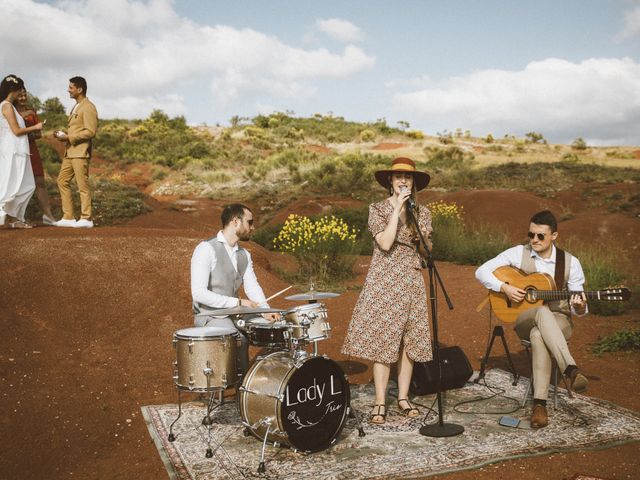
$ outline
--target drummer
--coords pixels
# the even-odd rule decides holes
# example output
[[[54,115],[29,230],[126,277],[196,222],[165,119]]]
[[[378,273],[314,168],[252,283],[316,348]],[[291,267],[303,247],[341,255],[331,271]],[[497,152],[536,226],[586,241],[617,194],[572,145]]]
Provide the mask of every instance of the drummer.
[[[206,326],[230,328],[237,332],[238,346],[238,371],[242,376],[247,370],[249,365],[247,337],[236,326],[229,316],[215,316],[215,310],[241,306],[253,308],[260,307],[268,308],[264,293],[256,278],[250,253],[238,244],[239,240],[248,241],[254,229],[253,213],[247,206],[237,203],[225,206],[221,215],[222,229],[216,236],[199,243],[195,249],[191,261],[191,282],[192,304],[195,326],[200,327]],[[277,313],[267,313],[262,316],[272,323],[279,317]],[[248,298],[240,298],[238,291],[242,285]]]

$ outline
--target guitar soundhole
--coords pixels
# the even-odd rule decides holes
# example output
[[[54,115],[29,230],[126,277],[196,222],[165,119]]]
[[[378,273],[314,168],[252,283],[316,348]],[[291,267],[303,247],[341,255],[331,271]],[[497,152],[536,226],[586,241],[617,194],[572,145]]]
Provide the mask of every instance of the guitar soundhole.
[[[536,303],[537,299],[537,289],[531,287],[526,289],[525,300],[529,303]]]

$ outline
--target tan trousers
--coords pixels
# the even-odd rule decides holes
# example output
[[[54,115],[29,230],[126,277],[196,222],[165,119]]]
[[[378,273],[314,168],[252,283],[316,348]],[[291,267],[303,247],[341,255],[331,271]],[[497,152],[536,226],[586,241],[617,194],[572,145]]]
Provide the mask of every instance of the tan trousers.
[[[70,158],[64,157],[62,164],[57,180],[57,184],[60,192],[63,214],[63,219],[72,220],[75,218],[70,185],[72,179],[75,177],[80,196],[81,208],[81,219],[85,219],[90,220],[92,215],[91,194],[88,181],[89,175],[89,159],[81,158]]]
[[[552,368],[552,358],[556,359],[561,375],[569,365],[575,365],[575,361],[569,351],[567,340],[572,336],[573,326],[571,320],[564,314],[550,311],[548,307],[544,306],[527,310],[518,317],[514,329],[519,338],[530,341],[532,354],[532,371],[534,387],[534,399],[547,400]]]

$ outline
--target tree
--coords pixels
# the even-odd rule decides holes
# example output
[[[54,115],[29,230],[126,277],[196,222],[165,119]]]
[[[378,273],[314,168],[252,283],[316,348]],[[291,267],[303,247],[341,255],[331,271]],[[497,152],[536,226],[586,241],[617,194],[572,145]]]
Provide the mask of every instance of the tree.
[[[53,97],[45,100],[43,107],[43,112],[46,114],[64,114],[66,109],[58,97]]]
[[[546,144],[547,143],[542,134],[537,132],[529,132],[525,134],[525,137],[527,137],[527,141],[531,143],[542,143]]]
[[[27,93],[27,100],[28,98],[27,104],[33,108],[35,112],[39,112],[42,110],[43,106],[41,100],[37,97],[28,92]]]

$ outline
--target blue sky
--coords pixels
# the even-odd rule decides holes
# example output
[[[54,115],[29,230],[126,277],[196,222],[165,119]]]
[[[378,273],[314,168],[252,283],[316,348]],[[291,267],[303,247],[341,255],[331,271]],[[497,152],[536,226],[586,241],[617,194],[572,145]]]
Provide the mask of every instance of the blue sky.
[[[3,46],[0,63],[9,72],[23,77],[32,92],[40,97],[60,96],[68,107],[66,80],[77,73],[87,77],[90,95],[103,117],[145,118],[153,108],[161,108],[171,115],[184,114],[190,124],[226,124],[233,115],[247,116],[289,110],[303,116],[329,112],[352,120],[371,121],[384,117],[391,126],[401,119],[429,134],[467,128],[475,135],[523,135],[531,130],[542,133],[549,141],[569,143],[580,136],[592,144],[640,144],[640,0],[474,1],[350,1],[238,0],[228,2],[199,0],[68,0],[60,1],[0,0],[0,35]],[[41,33],[36,39],[23,25],[33,25]]]

